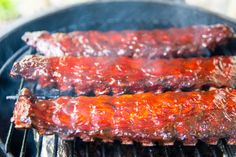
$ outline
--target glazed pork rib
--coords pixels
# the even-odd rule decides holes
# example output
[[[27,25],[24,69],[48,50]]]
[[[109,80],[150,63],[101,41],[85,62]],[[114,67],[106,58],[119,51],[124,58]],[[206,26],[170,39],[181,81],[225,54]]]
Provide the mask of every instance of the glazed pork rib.
[[[71,139],[78,137],[85,141],[92,141],[97,138],[106,141],[120,140],[127,144],[133,141],[141,142],[145,145],[149,145],[153,142],[159,142],[165,144],[172,144],[176,140],[180,140],[186,145],[195,145],[198,139],[202,140],[210,144],[216,144],[219,138],[227,138],[229,144],[235,144],[236,134],[236,90],[224,89],[220,89],[208,91],[182,92],[168,92],[160,94],[149,93],[117,96],[106,96],[88,97],[84,96],[76,97],[63,96],[56,99],[42,100],[35,98],[28,89],[23,89],[18,101],[15,106],[14,113],[12,120],[15,124],[15,128],[34,128],[42,135],[58,134],[65,139]]]
[[[155,29],[153,30],[135,30],[113,31],[104,32],[96,31],[85,31],[87,32],[80,31],[68,33],[57,33],[51,34],[45,31],[37,32],[26,32],[22,38],[27,44],[33,46],[43,54],[47,56],[126,56],[134,58],[157,58],[162,57],[166,58],[179,57],[185,57],[196,56],[209,55],[209,50],[214,50],[216,46],[225,44],[229,39],[233,37],[233,31],[229,26],[221,24],[207,26],[205,25],[191,26],[184,28]]]
[[[206,58],[176,59],[158,59],[154,60],[142,59],[134,59],[126,57],[118,57],[113,58],[109,57],[73,57],[69,56],[63,57],[53,57],[33,56],[27,56],[14,64],[10,75],[15,76],[19,75],[28,80],[38,80],[41,87],[55,87],[63,91],[69,91],[73,89],[79,95],[89,94],[92,90],[96,95],[109,94],[140,93],[148,91],[152,91],[158,93],[169,90],[185,90],[200,89],[204,86],[217,87],[235,87],[236,81],[236,57],[216,57]]]

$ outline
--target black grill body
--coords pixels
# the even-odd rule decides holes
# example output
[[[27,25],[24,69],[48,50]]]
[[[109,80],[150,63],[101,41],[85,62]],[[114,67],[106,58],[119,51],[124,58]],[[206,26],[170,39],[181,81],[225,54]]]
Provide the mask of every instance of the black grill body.
[[[6,96],[17,95],[21,81],[18,79],[13,79],[9,77],[9,71],[14,61],[26,53],[35,52],[25,45],[21,39],[24,32],[28,31],[47,30],[51,32],[69,32],[75,30],[98,30],[105,31],[112,30],[135,29],[142,29],[165,28],[174,26],[179,27],[197,24],[208,24],[223,23],[227,24],[236,30],[236,22],[227,19],[200,9],[181,4],[174,4],[155,2],[110,2],[108,3],[95,3],[79,5],[51,13],[38,18],[23,24],[7,33],[0,38],[0,126],[0,156],[19,156],[20,154],[22,143],[25,139],[25,146],[22,150],[21,155],[30,156],[35,156],[40,155],[37,150],[42,147],[41,143],[42,139],[41,137],[38,144],[34,143],[32,130],[24,131],[19,131],[13,130],[8,146],[10,153],[6,154],[4,150],[4,145],[6,141],[15,100],[7,100]],[[236,147],[227,145],[225,140],[221,139],[216,146],[208,145],[203,142],[199,141],[196,146],[183,146],[177,142],[172,146],[162,146],[158,145],[154,147],[143,147],[139,144],[129,145],[121,145],[117,140],[112,144],[102,144],[98,142],[84,143],[79,140],[73,141],[63,141],[63,147],[68,151],[70,156],[76,155],[77,156],[99,156],[103,157],[108,156],[132,156],[137,157],[150,156],[148,157],[157,156],[203,156],[227,156],[232,157],[236,156]],[[226,47],[216,50],[218,54],[224,55],[233,54],[236,50],[236,40],[232,40]],[[54,155],[55,157],[59,148],[57,147],[58,139],[57,136],[52,144]]]

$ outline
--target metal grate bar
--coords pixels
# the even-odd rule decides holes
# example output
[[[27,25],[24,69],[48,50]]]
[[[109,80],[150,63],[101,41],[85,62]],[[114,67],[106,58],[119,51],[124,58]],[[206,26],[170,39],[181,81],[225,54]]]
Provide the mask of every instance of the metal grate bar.
[[[85,157],[89,157],[89,144],[88,141],[85,145]]]
[[[121,157],[121,144],[119,143],[117,147],[117,153],[118,157]]]
[[[150,148],[148,149],[149,157],[154,157],[153,151],[152,148]]]
[[[201,155],[198,148],[196,147],[195,146],[194,156],[197,157],[201,157]]]
[[[0,138],[0,156],[6,157],[4,156],[8,157],[12,157],[14,156],[10,153],[9,152],[7,153],[3,150],[5,150],[4,145],[4,144]]]
[[[9,151],[11,141],[14,128],[13,129],[13,124],[11,121],[10,125],[7,136],[5,144],[5,152],[8,153]]]
[[[121,145],[120,143],[115,143],[115,146],[114,157],[121,157],[121,147],[120,149]]]
[[[76,156],[75,155],[75,140],[67,140],[62,142],[64,146],[65,149],[69,151],[66,152],[70,155],[67,156],[72,157]]]
[[[218,144],[219,148],[222,150],[223,154],[224,157],[233,157],[228,151],[226,147],[225,148],[225,144],[223,140],[220,140]]]
[[[5,144],[5,150],[8,154],[9,150],[11,141],[14,128],[13,126],[13,122],[11,122],[10,125],[7,136]],[[19,84],[18,94],[17,95],[19,96],[24,83],[24,79],[21,79],[20,86]],[[16,101],[17,103],[18,100],[18,96]]]
[[[54,144],[53,153],[53,157],[57,157],[58,149],[58,135],[54,135]]]
[[[136,147],[134,143],[132,147],[133,157],[138,157]]]
[[[41,96],[33,95],[38,99],[45,99],[43,100],[50,99],[55,99],[59,97],[57,96]],[[17,100],[18,96],[16,95],[9,95],[11,96],[6,96],[6,99],[9,100]]]
[[[39,139],[37,145],[37,152],[36,157],[40,157],[41,153],[42,145],[43,140],[43,136],[39,136]]]
[[[222,139],[221,142],[222,140],[223,146],[225,149],[228,156],[229,157],[234,157],[232,152],[231,151],[231,150],[227,144],[227,142],[226,141]]]
[[[177,149],[178,147],[179,151],[180,157],[185,157],[185,155],[181,144],[178,144]]]
[[[102,142],[101,152],[101,156],[104,157],[106,156],[105,144],[103,143]]]
[[[22,88],[23,88],[24,83],[24,79],[22,77],[19,87],[18,92],[18,96],[19,96]],[[17,98],[17,102],[18,100],[19,97]]]
[[[215,147],[209,146],[211,152],[213,156],[213,157],[217,157],[216,150],[213,148]]]
[[[20,157],[24,157],[26,152],[26,142],[28,134],[28,129],[26,129],[25,131],[24,129],[24,134],[22,144],[21,146]]]
[[[6,157],[6,155],[2,149],[0,147],[0,156],[5,157]]]
[[[70,150],[71,152],[70,157],[75,157],[75,140],[74,140],[69,143],[71,143]]]
[[[164,150],[165,157],[169,157],[169,154],[167,149],[168,149],[165,145]]]

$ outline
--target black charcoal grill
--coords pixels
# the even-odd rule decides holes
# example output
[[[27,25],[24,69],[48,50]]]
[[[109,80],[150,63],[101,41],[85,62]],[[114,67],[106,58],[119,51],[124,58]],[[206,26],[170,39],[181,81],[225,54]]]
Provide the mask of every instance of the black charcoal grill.
[[[27,54],[35,53],[35,50],[26,46],[21,40],[22,34],[27,31],[46,30],[53,32],[67,32],[75,30],[90,30],[94,29],[104,31],[111,30],[134,29],[144,29],[163,28],[175,26],[179,27],[196,24],[206,24],[225,23],[232,27],[236,30],[236,22],[221,17],[197,8],[190,7],[181,3],[141,2],[109,2],[105,3],[95,3],[79,5],[51,13],[23,24],[7,33],[0,38],[0,130],[0,156],[42,156],[43,151],[47,151],[51,153],[49,156],[57,157],[63,155],[73,157],[77,156],[92,157],[121,157],[125,156],[130,157],[177,157],[223,157],[236,157],[236,146],[228,145],[226,140],[221,138],[216,145],[209,145],[201,141],[194,146],[184,146],[179,142],[175,142],[173,146],[164,146],[157,143],[154,147],[144,147],[137,143],[130,145],[121,145],[119,141],[112,143],[102,143],[98,141],[94,142],[84,143],[78,139],[73,141],[63,141],[56,135],[52,136],[50,141],[45,144],[46,137],[34,137],[33,130],[15,130],[13,125],[10,122],[15,101],[17,101],[17,94],[23,86],[27,86],[37,95],[42,98],[55,97],[62,95],[71,93],[62,93],[53,89],[45,90],[37,89],[37,84],[30,82],[24,83],[24,80],[17,80],[9,77],[9,71],[14,61]],[[216,53],[226,55],[236,53],[236,41],[232,40],[226,47],[217,48]]]

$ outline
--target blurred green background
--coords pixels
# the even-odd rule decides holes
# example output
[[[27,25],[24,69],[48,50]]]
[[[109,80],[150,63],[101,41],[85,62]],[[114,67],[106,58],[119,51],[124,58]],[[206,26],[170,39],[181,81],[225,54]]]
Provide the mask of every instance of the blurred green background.
[[[0,0],[0,20],[6,20],[10,19],[15,18],[18,16],[19,16],[19,14],[17,10],[17,6],[16,8],[18,0]]]

